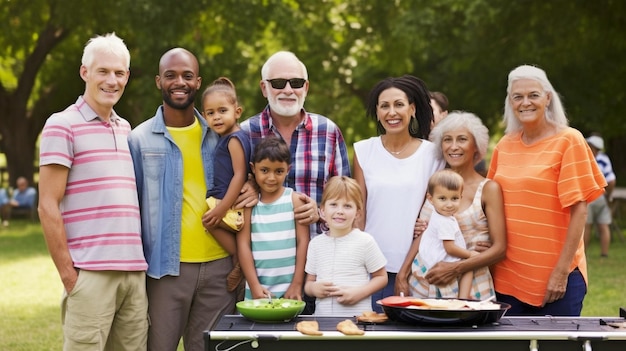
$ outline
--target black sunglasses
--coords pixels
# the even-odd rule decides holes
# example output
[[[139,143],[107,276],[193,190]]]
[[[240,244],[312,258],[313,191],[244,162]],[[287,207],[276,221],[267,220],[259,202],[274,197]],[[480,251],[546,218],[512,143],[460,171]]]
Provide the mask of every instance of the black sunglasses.
[[[269,79],[265,80],[268,81],[274,89],[283,89],[287,86],[286,85],[288,81],[291,87],[291,88],[295,89],[302,88],[306,82],[306,79],[298,78],[285,79],[283,78],[277,78],[275,79]]]

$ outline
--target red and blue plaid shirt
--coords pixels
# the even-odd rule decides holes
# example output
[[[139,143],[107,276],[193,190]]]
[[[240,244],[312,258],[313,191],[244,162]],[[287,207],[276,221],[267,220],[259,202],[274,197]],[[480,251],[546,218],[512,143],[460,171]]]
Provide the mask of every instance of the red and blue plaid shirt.
[[[292,159],[292,165],[284,185],[309,196],[320,204],[324,186],[330,177],[338,175],[350,176],[350,168],[346,145],[339,127],[331,120],[321,115],[307,112],[303,110],[305,117],[292,133],[290,148]],[[262,138],[272,134],[283,138],[273,125],[268,105],[262,112],[241,123],[241,128],[249,133],[253,149]],[[312,237],[321,232],[319,226],[314,230],[312,226],[311,231]]]

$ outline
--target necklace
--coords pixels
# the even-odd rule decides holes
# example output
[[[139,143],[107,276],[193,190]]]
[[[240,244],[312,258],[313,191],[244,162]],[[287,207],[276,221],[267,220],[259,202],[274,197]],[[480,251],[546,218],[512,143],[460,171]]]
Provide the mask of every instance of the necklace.
[[[406,145],[406,146],[399,151],[392,151],[386,146],[384,142],[382,143],[384,148],[390,153],[393,155],[398,155],[405,151],[411,144],[410,140]]]

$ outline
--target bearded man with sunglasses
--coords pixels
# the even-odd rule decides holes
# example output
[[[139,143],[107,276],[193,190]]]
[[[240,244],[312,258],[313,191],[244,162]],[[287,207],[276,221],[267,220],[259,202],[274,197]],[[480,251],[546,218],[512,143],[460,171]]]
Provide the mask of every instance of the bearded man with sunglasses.
[[[268,101],[268,106],[260,113],[242,122],[241,129],[249,132],[253,148],[263,138],[269,135],[275,135],[285,140],[291,151],[292,164],[284,184],[302,194],[305,205],[295,209],[295,218],[302,224],[310,225],[311,238],[321,233],[317,205],[321,200],[323,188],[330,177],[338,175],[350,176],[350,170],[346,144],[338,126],[325,116],[305,111],[304,104],[309,87],[307,68],[293,52],[279,51],[272,55],[262,67],[260,86],[263,95]],[[314,304],[307,300],[307,308],[304,313],[313,313]]]

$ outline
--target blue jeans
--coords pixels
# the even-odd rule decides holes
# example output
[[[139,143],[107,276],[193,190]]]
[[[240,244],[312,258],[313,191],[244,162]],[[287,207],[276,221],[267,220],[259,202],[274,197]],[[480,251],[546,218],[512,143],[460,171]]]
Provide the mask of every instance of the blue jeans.
[[[554,316],[580,316],[583,305],[583,301],[587,291],[587,288],[583,276],[577,268],[569,274],[566,290],[564,297],[551,303],[547,303],[545,306],[541,307],[530,305],[523,302],[512,296],[503,294],[496,292],[497,301],[507,303],[512,306],[506,313],[507,316],[543,316],[547,315]]]
[[[393,296],[394,292],[395,282],[397,273],[387,273],[388,278],[388,282],[386,286],[382,289],[372,294],[371,299],[372,310],[381,314],[383,311],[382,307],[375,302],[389,296]]]

